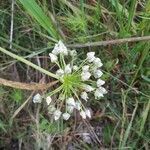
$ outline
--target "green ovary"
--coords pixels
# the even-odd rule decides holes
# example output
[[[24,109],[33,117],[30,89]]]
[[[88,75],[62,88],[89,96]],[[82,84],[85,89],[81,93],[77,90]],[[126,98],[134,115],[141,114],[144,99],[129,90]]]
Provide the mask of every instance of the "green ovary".
[[[77,92],[80,88],[82,83],[81,78],[82,77],[78,74],[66,74],[68,75],[64,75],[63,79],[64,79],[63,85],[63,89],[65,96],[67,96],[68,97],[73,95],[73,91]]]

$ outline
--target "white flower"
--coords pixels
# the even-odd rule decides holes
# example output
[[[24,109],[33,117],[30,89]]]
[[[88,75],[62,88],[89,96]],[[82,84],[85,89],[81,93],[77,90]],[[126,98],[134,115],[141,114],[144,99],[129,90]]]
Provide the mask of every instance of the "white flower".
[[[96,70],[98,69],[94,70],[93,74],[94,72],[94,77],[96,78],[100,78],[103,74],[101,70]]]
[[[48,105],[50,104],[52,100],[50,96],[49,95],[46,99],[47,106]]]
[[[55,55],[51,53],[49,53],[50,58],[52,63],[56,62],[58,59],[59,58]]]
[[[75,101],[73,97],[71,97],[67,99],[66,102],[68,105],[76,107],[74,106],[76,106]]]
[[[99,87],[105,84],[105,81],[104,81],[100,79],[98,79],[96,83],[97,85],[97,87]]]
[[[65,113],[62,115],[64,120],[68,120],[70,118],[70,114],[69,113]]]
[[[67,105],[66,107],[66,111],[70,113],[72,113],[75,107],[70,105]]]
[[[70,74],[72,71],[70,64],[69,64],[65,66],[65,72],[66,74]]]
[[[82,92],[81,94],[81,98],[85,100],[86,102],[88,98],[88,96],[86,92]]]
[[[77,51],[75,50],[71,50],[69,51],[70,55],[70,56],[75,57],[77,55]]]
[[[42,97],[38,92],[33,98],[33,103],[41,103],[42,101]]]
[[[86,116],[90,118],[91,118],[91,111],[88,109],[86,109],[85,112]]]
[[[83,119],[86,119],[86,115],[85,111],[81,110],[83,111],[80,111],[80,114]]]
[[[99,89],[103,94],[107,94],[107,92],[105,88],[103,87],[99,87]]]
[[[56,42],[54,49],[53,48],[52,52],[54,55],[58,55],[60,53],[61,49],[61,43],[60,40],[57,44]]]
[[[52,51],[53,54],[58,55],[59,54],[68,55],[68,51],[66,47],[63,43],[64,42],[60,41],[56,44],[55,45],[55,46],[53,50]]]
[[[99,99],[99,98],[103,97],[103,92],[101,92],[101,91],[98,87],[98,90],[97,88],[94,94],[95,98],[95,99]]]
[[[83,88],[86,92],[92,92],[94,89],[92,86],[88,85],[84,85]]]
[[[62,77],[64,75],[64,71],[61,69],[60,69],[56,71],[56,75],[60,77]]]
[[[53,114],[56,109],[54,105],[50,105],[48,108],[48,112],[51,114],[52,112]]]
[[[87,72],[83,72],[82,71],[81,76],[82,81],[86,81],[91,77],[91,73]]]
[[[78,110],[81,110],[81,103],[77,101],[76,104],[75,108]]]
[[[74,71],[77,71],[79,67],[76,65],[74,65],[73,68]]]
[[[88,62],[93,62],[95,58],[94,54],[95,56],[95,52],[88,52],[87,54],[87,58]]]
[[[65,100],[65,96],[64,93],[60,93],[58,99],[62,100],[61,101]]]
[[[82,71],[84,72],[88,72],[89,70],[89,65],[86,65],[82,67]]]
[[[54,119],[57,120],[59,119],[62,113],[60,110],[56,110],[54,113]]]
[[[102,66],[103,65],[100,59],[101,58],[95,58],[93,62],[96,67],[98,68]]]
[[[84,142],[90,144],[92,144],[92,142],[91,138],[90,133],[82,133],[82,137]]]

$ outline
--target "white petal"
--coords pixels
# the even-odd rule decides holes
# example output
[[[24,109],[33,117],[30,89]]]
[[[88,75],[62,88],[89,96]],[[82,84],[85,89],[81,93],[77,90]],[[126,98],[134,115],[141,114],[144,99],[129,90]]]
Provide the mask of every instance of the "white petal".
[[[101,58],[95,58],[93,62],[96,67],[98,68],[102,66],[103,65],[100,59]]]
[[[64,120],[68,120],[70,118],[70,114],[69,113],[65,113],[62,115]]]
[[[46,99],[47,106],[48,105],[50,104],[52,100],[50,96],[49,95]]]
[[[60,40],[57,44],[56,42],[54,49],[52,51],[53,54],[56,55],[60,54],[61,50],[60,44]]]
[[[100,78],[103,74],[101,70],[97,70],[97,68],[94,72],[94,77],[96,78]]]
[[[81,117],[84,119],[86,119],[86,113],[82,110],[80,113]]]
[[[76,104],[75,108],[78,110],[81,110],[81,103],[77,101]]]
[[[50,58],[52,63],[57,61],[58,59],[59,58],[55,55],[51,53],[49,53]]]
[[[105,88],[103,87],[99,87],[99,90],[102,92],[100,93],[107,94],[107,92]]]
[[[70,55],[73,57],[75,57],[77,55],[77,51],[76,50],[73,50],[69,51]]]
[[[74,71],[76,71],[80,68],[76,65],[74,65],[73,68]]]
[[[53,54],[58,55],[59,54],[68,55],[68,51],[65,45],[64,45],[62,41],[60,41],[56,44],[55,45],[55,46],[52,52]]]
[[[48,112],[51,114],[55,112],[53,111],[56,111],[56,109],[54,105],[50,105],[48,108]]]
[[[42,101],[42,97],[38,92],[33,98],[33,103],[41,103]]]
[[[58,44],[55,44],[55,46],[53,50],[52,49],[52,54],[57,55],[61,52],[60,51]]]
[[[92,92],[94,89],[92,86],[88,85],[84,85],[83,88],[86,92]]]
[[[59,41],[58,43],[61,50],[61,53],[65,55],[68,55],[68,51],[66,46],[64,45],[62,41]]]
[[[95,98],[96,99],[100,99],[98,98],[104,97],[102,92],[98,89],[97,88],[94,94]]]
[[[82,67],[82,71],[84,72],[88,72],[89,70],[89,65],[86,65]]]
[[[88,109],[86,109],[85,112],[87,117],[91,118],[91,111]]]
[[[100,79],[98,79],[96,83],[97,85],[97,87],[99,87],[105,84],[105,81],[104,81]]]
[[[56,110],[54,113],[54,119],[57,120],[59,119],[62,113],[60,110]]]
[[[83,72],[82,71],[81,76],[82,81],[86,81],[91,77],[91,73],[87,72]]]
[[[72,113],[75,107],[70,105],[67,105],[66,108],[67,112]]]
[[[82,137],[84,142],[90,144],[92,144],[92,140],[90,134],[91,133],[82,133]]]
[[[64,75],[64,71],[61,69],[60,69],[56,71],[56,75],[60,77],[62,77]]]
[[[72,71],[70,64],[69,64],[65,66],[65,72],[66,74],[70,74]]]
[[[95,58],[95,52],[88,52],[87,55],[87,59],[89,62],[93,62]]]
[[[68,105],[76,107],[74,106],[76,106],[75,101],[73,97],[71,97],[67,99],[66,102]]]
[[[82,92],[81,94],[81,98],[85,100],[86,102],[88,98],[88,96],[86,92]]]

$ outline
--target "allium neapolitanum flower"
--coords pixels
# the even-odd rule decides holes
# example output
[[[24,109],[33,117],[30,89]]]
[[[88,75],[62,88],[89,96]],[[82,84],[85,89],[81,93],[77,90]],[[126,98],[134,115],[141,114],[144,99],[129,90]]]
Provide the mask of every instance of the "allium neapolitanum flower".
[[[86,119],[86,117],[91,118],[91,113],[90,109],[86,108],[84,104],[85,103],[89,100],[92,95],[96,98],[94,99],[99,99],[104,96],[107,92],[105,88],[101,87],[106,83],[101,79],[100,79],[103,74],[101,70],[102,65],[103,65],[100,59],[95,56],[95,52],[88,52],[86,58],[81,62],[77,62],[77,52],[74,50],[68,50],[61,40],[55,46],[51,53],[49,54],[51,62],[56,64],[58,69],[57,71],[56,69],[56,74],[58,77],[60,82],[58,88],[56,88],[53,92],[49,93],[46,99],[46,104],[47,102],[49,112],[53,115],[54,119],[57,120],[62,116],[64,120],[68,120],[75,109],[79,111],[79,113],[83,119]],[[38,94],[34,96],[33,101],[35,103],[41,103],[41,96]],[[55,94],[55,98],[53,98],[54,96]],[[51,100],[54,99],[53,101]]]

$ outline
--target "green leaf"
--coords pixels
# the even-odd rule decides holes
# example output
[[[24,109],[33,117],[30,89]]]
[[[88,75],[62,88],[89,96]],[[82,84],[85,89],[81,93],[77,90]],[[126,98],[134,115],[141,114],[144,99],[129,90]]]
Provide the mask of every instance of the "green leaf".
[[[65,128],[63,126],[61,129],[61,125],[63,125],[64,126],[61,120],[60,120],[57,122],[51,122],[42,116],[41,117],[41,118],[39,126],[41,132],[44,132],[54,134],[63,132]]]
[[[150,78],[146,77],[148,76],[142,75],[140,76],[146,81],[150,83]]]
[[[3,120],[0,120],[0,131],[3,130],[6,134],[7,131],[5,127],[7,126],[1,121]]]
[[[52,20],[47,16],[46,15],[43,11],[41,7],[37,4],[35,0],[19,0],[20,2],[23,6],[34,19],[36,19],[37,22],[46,30],[47,30],[48,33],[56,40],[58,40],[59,36],[58,32],[57,31],[54,27]]]

